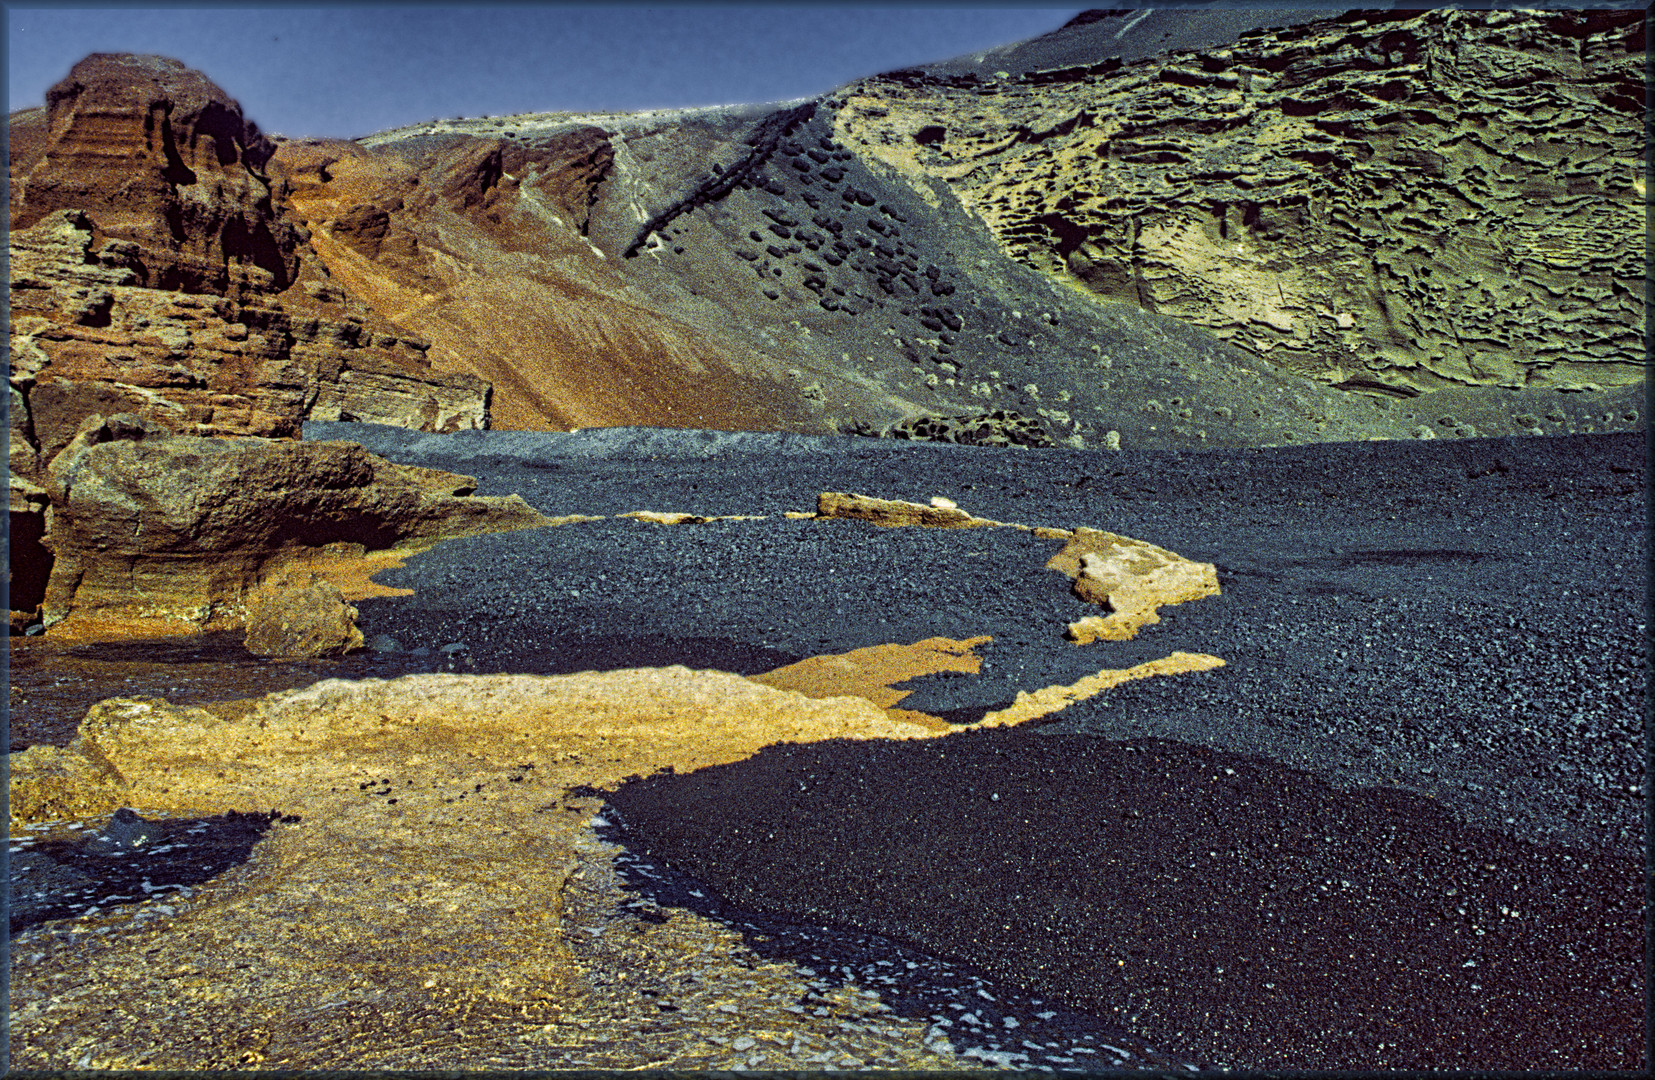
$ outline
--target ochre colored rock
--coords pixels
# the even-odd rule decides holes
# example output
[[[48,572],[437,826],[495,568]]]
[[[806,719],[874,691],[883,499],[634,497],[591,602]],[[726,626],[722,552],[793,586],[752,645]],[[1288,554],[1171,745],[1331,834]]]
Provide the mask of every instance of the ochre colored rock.
[[[1223,666],[1225,661],[1214,656],[1177,651],[1165,658],[1136,665],[1128,669],[1106,669],[1066,686],[1054,686],[1031,692],[1019,691],[1012,705],[1007,708],[986,713],[978,726],[1015,725],[1060,711],[1073,702],[1086,699],[1122,683],[1141,678],[1206,670]]]
[[[816,517],[820,519],[840,518],[866,521],[885,527],[916,526],[943,528],[967,528],[1001,526],[1000,522],[976,517],[954,506],[938,506],[883,499],[862,495],[823,491],[818,497]]]
[[[260,583],[327,550],[341,556],[430,543],[449,537],[537,526],[547,521],[517,496],[475,498],[472,478],[385,462],[352,443],[181,437],[140,416],[91,417],[68,447],[50,463],[46,486],[52,500],[53,526],[46,542],[55,558],[43,605],[48,627],[73,616],[80,625],[90,620],[176,633],[244,626],[247,594]]]
[[[834,698],[853,694],[885,710],[893,720],[921,725],[936,731],[952,730],[954,726],[931,714],[896,707],[914,691],[895,689],[896,684],[922,676],[942,672],[978,674],[982,664],[974,649],[993,640],[987,635],[961,641],[937,637],[907,645],[887,644],[853,650],[847,653],[811,657],[749,678],[766,686],[799,692],[813,698]]]
[[[312,577],[310,581],[267,584],[254,592],[247,602],[247,627],[244,646],[254,655],[282,658],[309,658],[340,655],[364,647],[364,637],[355,622],[359,611],[346,601],[337,584]]]
[[[775,742],[923,735],[858,697],[816,700],[727,674],[675,668],[555,676],[416,675],[392,681],[328,681],[232,707],[178,708],[156,699],[116,699],[92,708],[69,749],[36,748],[13,757],[12,822],[101,815],[126,805],[147,820],[236,812],[281,813],[247,864],[211,880],[158,925],[98,935],[94,949],[45,958],[28,975],[35,988],[70,970],[80,993],[42,1000],[28,1022],[35,1063],[58,1031],[92,1040],[73,1057],[102,1066],[231,1067],[257,1059],[271,1067],[349,1067],[420,1061],[456,1068],[538,1038],[591,994],[563,923],[574,874],[605,859],[585,825],[599,804],[574,789],[612,788],[630,775],[738,761]],[[425,1024],[460,1026],[465,1036],[432,1043],[409,1035]],[[350,987],[365,995],[363,1009],[316,1007]],[[123,1032],[119,1018],[135,1014],[165,1019]],[[207,961],[205,979],[178,979]]]
[[[1220,593],[1214,565],[1206,563],[1196,563],[1155,545],[1082,526],[1076,529],[1068,544],[1045,565],[1074,579],[1073,591],[1079,598],[1105,606],[1112,614],[1087,617],[1070,624],[1067,636],[1081,644],[1097,640],[1128,640],[1142,627],[1159,621],[1158,608]]]
[[[885,162],[924,195],[935,177],[989,227],[1012,258],[1066,283],[1202,327],[1292,372],[1351,389],[1403,396],[1455,384],[1545,388],[1627,385],[1643,379],[1643,26],[1638,13],[1436,11],[1365,13],[1246,35],[1229,47],[1033,72],[992,83],[883,76],[848,87],[834,122],[841,141]]]

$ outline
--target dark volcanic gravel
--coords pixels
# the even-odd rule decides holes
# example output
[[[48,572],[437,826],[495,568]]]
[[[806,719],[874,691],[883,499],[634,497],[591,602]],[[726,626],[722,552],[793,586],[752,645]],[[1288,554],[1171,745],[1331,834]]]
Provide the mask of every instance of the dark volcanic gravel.
[[[1638,1068],[1642,1064],[1647,552],[1644,439],[1630,435],[1358,444],[1193,452],[1012,451],[773,435],[613,431],[440,437],[314,424],[307,437],[354,437],[391,458],[478,475],[483,493],[517,492],[551,515],[652,510],[773,515],[767,520],[671,527],[617,519],[449,543],[380,578],[419,595],[361,604],[363,630],[446,653],[464,671],[557,671],[670,663],[754,673],[806,656],[895,641],[990,634],[983,675],[914,679],[906,705],[968,721],[1026,691],[1183,650],[1216,654],[1225,668],[1128,684],[1024,728],[961,733],[933,743],[781,746],[732,766],[629,784],[613,797],[639,850],[756,909],[878,933],[986,971],[1010,985],[1126,1025],[1164,1049],[1226,1067]],[[1042,562],[1060,545],[1009,530],[882,530],[859,523],[784,520],[828,489],[923,501],[944,494],[975,514],[1033,525],[1103,527],[1218,564],[1223,595],[1172,608],[1133,642],[1072,646],[1060,629],[1085,610]]]

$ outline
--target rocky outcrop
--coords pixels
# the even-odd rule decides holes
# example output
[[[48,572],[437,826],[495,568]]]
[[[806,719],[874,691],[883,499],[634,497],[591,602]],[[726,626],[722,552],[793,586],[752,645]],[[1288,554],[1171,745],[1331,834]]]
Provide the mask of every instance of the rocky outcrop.
[[[281,291],[298,279],[302,229],[279,212],[264,167],[275,145],[243,117],[239,105],[204,76],[167,57],[93,53],[46,92],[46,132],[38,154],[13,180],[11,203],[12,228],[26,228],[52,211],[74,209],[96,213],[103,236],[126,242],[136,285],[239,299],[245,295]]]
[[[48,106],[11,117],[11,468],[34,479],[91,413],[129,412],[145,415],[182,434],[292,437],[303,420],[352,418],[439,431],[488,426],[488,386],[470,375],[435,371],[426,355],[431,343],[386,321],[332,284],[285,201],[286,189],[264,172],[274,146],[223,92],[199,74],[164,58],[99,53],[84,60],[48,93]]]
[[[1288,29],[1254,31],[1227,46],[1134,56],[997,78],[878,77],[847,89],[835,128],[845,143],[880,160],[922,189],[940,179],[1017,262],[1103,298],[1198,325],[1289,372],[1353,390],[1405,398],[1445,386],[1594,391],[1643,379],[1642,107],[1643,21],[1637,12],[1440,11],[1357,12]]]
[[[475,497],[471,478],[387,462],[348,442],[305,443],[254,438],[218,439],[174,435],[160,425],[131,414],[90,418],[67,448],[52,461],[46,476],[54,520],[46,544],[55,557],[43,604],[47,628],[69,619],[68,629],[102,626],[172,633],[244,626],[249,593],[289,569],[327,557],[346,560],[368,552],[432,543],[447,537],[537,526],[546,520],[517,497]]]
[[[1129,445],[1401,436],[1418,423],[1268,369],[1171,320],[1136,312],[1104,314],[1097,301],[1008,262],[991,235],[954,200],[895,181],[835,134],[831,108],[790,108],[442,121],[346,143],[319,139],[284,143],[272,159],[334,280],[373,308],[431,340],[433,362],[490,380],[495,425],[529,429],[632,425],[872,434],[917,417],[968,418],[952,427],[969,442],[986,425],[988,444],[1093,445],[1117,430]]]
[[[1601,431],[1634,427],[1642,418],[1636,150],[1626,111],[1640,53],[1634,15],[1442,12],[1343,17],[1241,35],[1248,19],[1202,12],[1143,35],[1138,14],[1102,13],[1010,51],[864,81],[812,102],[612,114],[541,114],[437,121],[355,140],[266,140],[212,84],[156,58],[91,57],[43,109],[12,116],[14,225],[43,225],[72,207],[89,215],[93,233],[62,289],[32,300],[55,329],[30,322],[15,351],[55,357],[38,403],[25,375],[13,403],[61,440],[88,411],[148,413],[186,434],[280,434],[292,417],[364,419],[439,430],[489,423],[529,430],[633,425],[908,436],[993,445],[1161,447]],[[120,289],[163,284],[241,307],[193,327],[181,358],[140,356],[134,384],[111,372],[88,384],[71,360],[167,323]],[[130,145],[131,191],[113,185],[115,145]],[[13,433],[37,469],[51,453],[20,424]],[[1537,109],[1522,84],[1555,69]],[[97,269],[130,271],[124,287]]]
[[[1102,605],[1111,612],[1106,616],[1089,616],[1070,624],[1066,636],[1082,645],[1097,640],[1130,640],[1144,626],[1159,622],[1158,608],[1220,594],[1214,564],[1194,562],[1152,544],[1081,526],[1061,551],[1048,560],[1046,567],[1063,572],[1074,580],[1072,591],[1082,600]]]
[[[1000,522],[976,517],[960,509],[950,501],[938,497],[929,505],[873,497],[851,493],[823,492],[818,496],[816,518],[821,519],[843,519],[860,520],[884,527],[915,526],[941,528],[999,527]]]
[[[97,243],[97,223],[83,210],[56,211],[11,236],[11,465],[13,472],[36,478],[91,413],[130,412],[148,417],[183,435],[294,437],[304,419],[350,419],[436,431],[487,427],[488,386],[469,375],[436,373],[425,355],[430,343],[363,314],[336,313],[336,318],[269,296],[248,295],[242,300],[143,287],[131,262],[111,242]],[[327,287],[310,283],[324,297]]]

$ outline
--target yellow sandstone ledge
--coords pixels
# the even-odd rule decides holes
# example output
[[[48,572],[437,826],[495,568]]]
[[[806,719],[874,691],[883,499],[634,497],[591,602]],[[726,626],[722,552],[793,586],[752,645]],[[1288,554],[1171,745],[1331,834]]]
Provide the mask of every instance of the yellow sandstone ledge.
[[[248,861],[181,898],[164,893],[165,919],[140,917],[153,904],[129,905],[69,922],[71,941],[14,940],[12,1062],[20,1067],[153,1068],[456,1068],[483,1062],[706,1068],[740,1062],[708,1034],[782,1029],[831,1047],[855,1041],[834,1022],[777,1011],[808,991],[787,964],[741,962],[732,932],[689,912],[672,911],[662,926],[617,924],[615,888],[593,909],[588,882],[614,876],[611,851],[592,836],[593,793],[659,770],[687,771],[740,760],[773,743],[842,739],[924,739],[944,734],[936,718],[895,708],[905,694],[889,684],[932,670],[976,671],[975,639],[883,646],[798,663],[756,678],[676,667],[551,676],[427,674],[389,680],[329,681],[255,700],[181,709],[159,699],[111,699],[92,707],[69,748],[33,747],[11,757],[11,823],[98,819],[124,804],[152,819],[237,811],[282,813]],[[648,970],[657,981],[685,969],[730,986],[712,1021],[690,1016],[638,1029],[649,1002],[627,996],[626,977]],[[1218,659],[1178,656],[1028,696],[984,723],[1009,723],[1044,715],[1121,680],[1219,665]],[[843,1015],[890,1029],[882,1045],[905,1068],[970,1066],[927,1040],[926,1026],[861,1005]],[[619,935],[619,945],[594,955],[591,935]]]
[[[587,935],[609,935],[618,895],[588,887],[613,876],[612,854],[590,831],[598,793],[657,770],[688,771],[741,760],[772,744],[833,739],[929,739],[966,729],[1034,721],[1127,680],[1221,667],[1220,658],[1184,653],[1020,695],[1011,706],[963,728],[903,705],[902,681],[941,670],[976,674],[985,637],[882,645],[801,661],[752,678],[677,667],[550,676],[429,674],[353,682],[332,680],[251,700],[182,709],[159,699],[110,699],[92,707],[68,748],[37,746],[10,756],[13,831],[58,830],[66,820],[99,821],[122,805],[153,819],[237,812],[282,813],[247,862],[201,886],[187,899],[165,896],[165,919],[140,917],[155,901],[42,927],[68,927],[72,944],[14,941],[12,1063],[26,1068],[454,1068],[474,1064],[727,1067],[735,1061],[699,1019],[641,1030],[619,971],[695,969],[730,982],[731,1025],[750,1031],[775,1023],[828,1045],[846,1045],[843,1030],[774,1008],[805,991],[785,965],[739,963],[729,930],[677,910],[661,926],[637,922],[628,959],[601,959]],[[1091,530],[1047,530],[1070,541],[1051,564],[1143,623],[1153,621],[1153,602],[1178,602],[1193,590],[1173,553]],[[828,502],[829,517],[875,513],[884,523],[983,528],[955,507]],[[927,1044],[924,1023],[885,1019],[903,1068],[957,1068],[968,1063]],[[635,514],[639,521],[684,524],[709,518]]]

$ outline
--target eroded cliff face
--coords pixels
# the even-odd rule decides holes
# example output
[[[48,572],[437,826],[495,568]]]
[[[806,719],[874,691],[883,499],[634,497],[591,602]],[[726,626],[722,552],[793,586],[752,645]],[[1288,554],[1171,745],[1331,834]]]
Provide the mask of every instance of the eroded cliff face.
[[[134,243],[144,254],[133,262],[136,283],[154,288],[235,296],[284,288],[298,276],[301,230],[277,212],[263,168],[274,148],[225,93],[200,74],[164,57],[93,53],[47,91],[45,133],[29,132],[14,151],[11,211],[13,228],[25,228],[56,209],[96,210],[104,235]]]
[[[1595,390],[1642,380],[1642,15],[1635,12],[1436,12],[1364,12],[1279,30],[1252,31],[1230,46],[996,77],[900,73],[847,87],[834,123],[845,143],[885,163],[921,190],[938,177],[1017,262],[1107,299],[1198,325],[1283,369],[1344,388],[1404,397],[1447,386]]]
[[[185,435],[295,436],[302,420],[354,418],[436,431],[486,427],[489,387],[469,374],[433,371],[424,338],[395,326],[333,285],[285,202],[286,190],[263,171],[275,147],[217,86],[173,60],[120,54],[95,54],[49,91],[47,107],[11,116],[11,469],[36,480],[87,415],[120,411],[139,413]]]
[[[1173,25],[1151,13],[1091,13],[1052,35],[987,55],[870,79],[815,101],[626,114],[537,114],[437,121],[355,140],[268,140],[207,80],[159,58],[92,56],[52,93],[50,108],[12,116],[14,254],[13,469],[33,478],[86,414],[122,410],[151,416],[186,434],[287,435],[301,419],[359,419],[435,430],[633,425],[864,434],[1023,446],[1195,446],[1622,430],[1642,422],[1642,304],[1637,247],[1640,24],[1631,13],[1438,12],[1339,16],[1266,31],[1212,12]]]
[[[11,235],[10,466],[15,474],[37,479],[89,414],[123,412],[143,414],[183,434],[297,437],[302,420],[354,419],[438,431],[487,427],[487,386],[471,376],[434,372],[425,354],[430,342],[395,327],[362,308],[345,309],[343,292],[319,279],[301,286],[332,305],[261,293],[244,293],[242,298],[144,287],[136,253],[118,241],[98,242],[96,221],[81,210],[60,210]]]

